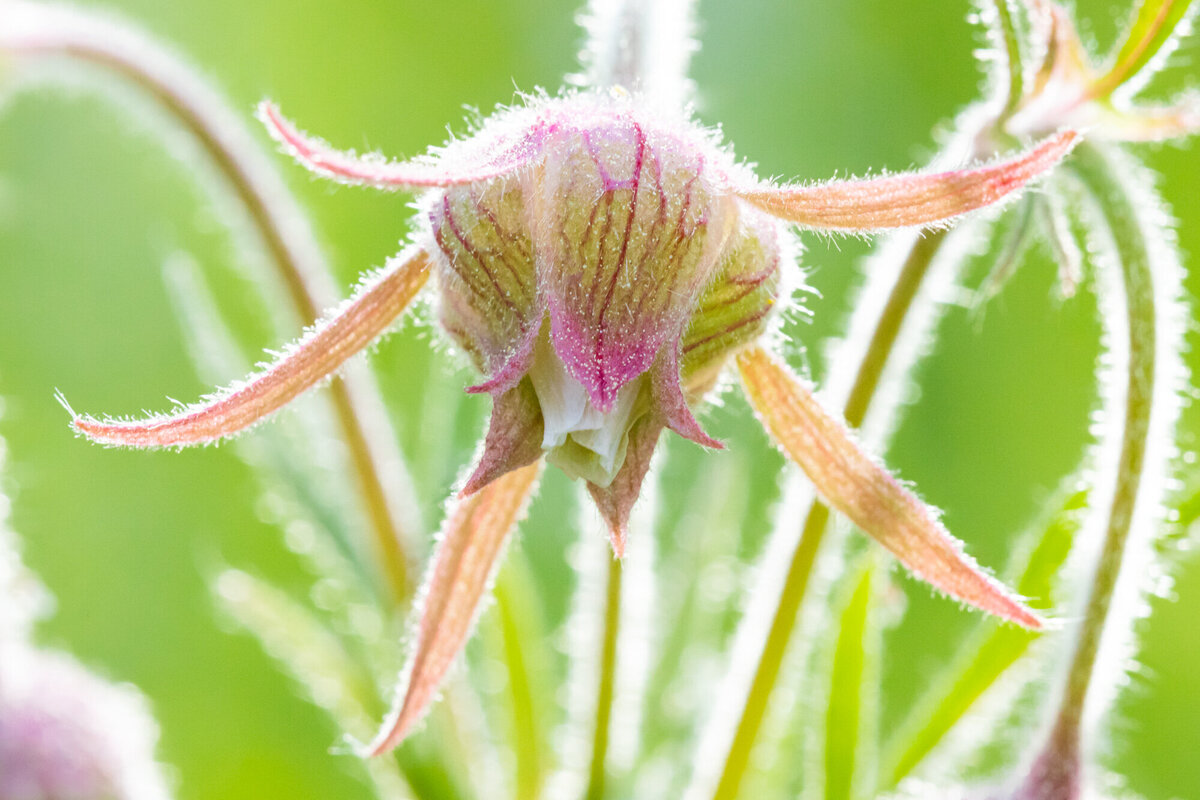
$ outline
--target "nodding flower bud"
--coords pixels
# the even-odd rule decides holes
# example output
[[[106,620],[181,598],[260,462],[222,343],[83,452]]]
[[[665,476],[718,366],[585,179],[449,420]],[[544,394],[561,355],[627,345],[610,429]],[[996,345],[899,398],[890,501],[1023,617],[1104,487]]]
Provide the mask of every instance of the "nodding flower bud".
[[[473,359],[487,380],[473,389],[495,396],[495,413],[482,458],[465,491],[469,492],[546,452],[550,460],[599,491],[609,488],[625,465],[630,433],[642,420],[713,448],[721,445],[703,432],[689,409],[711,386],[731,351],[763,331],[777,292],[783,225],[738,202],[728,188],[738,168],[703,130],[659,121],[622,98],[587,95],[549,101],[536,110],[537,122],[525,123],[538,157],[509,177],[434,191],[424,200],[435,252],[442,325]],[[541,430],[539,447],[511,432]]]
[[[542,456],[587,484],[619,557],[624,551],[627,521],[664,428],[707,447],[721,447],[692,415],[731,361],[761,422],[789,457],[805,471],[824,500],[891,551],[915,574],[956,598],[1025,626],[1039,628],[1043,621],[974,563],[928,507],[861,448],[851,432],[782,361],[757,345],[781,294],[782,272],[800,247],[787,226],[855,233],[936,225],[1007,198],[1050,169],[1073,147],[1078,135],[1065,130],[1012,158],[969,168],[804,185],[761,182],[709,133],[673,108],[657,108],[647,97],[615,89],[530,98],[526,105],[496,113],[469,136],[407,163],[339,152],[297,130],[268,102],[260,107],[260,117],[287,151],[316,173],[346,182],[422,193],[416,241],[272,363],[244,381],[173,413],[139,420],[101,420],[72,413],[75,429],[98,442],[145,447],[192,445],[234,435],[280,409],[388,331],[432,276],[441,325],[484,376],[471,390],[492,395],[493,413],[478,462],[449,514],[429,573],[416,644],[392,717],[366,752],[381,753],[398,744],[422,715],[466,637],[502,545],[535,489]]]

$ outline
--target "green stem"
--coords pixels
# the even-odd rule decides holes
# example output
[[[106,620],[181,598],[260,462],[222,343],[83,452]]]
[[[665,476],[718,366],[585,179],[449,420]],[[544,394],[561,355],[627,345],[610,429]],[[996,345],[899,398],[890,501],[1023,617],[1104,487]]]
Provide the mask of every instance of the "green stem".
[[[1132,527],[1145,472],[1147,440],[1154,408],[1155,383],[1160,376],[1159,310],[1155,304],[1153,261],[1138,209],[1134,205],[1125,186],[1103,151],[1092,145],[1082,145],[1072,157],[1071,167],[1098,203],[1106,224],[1113,234],[1127,325],[1128,366],[1120,451],[1111,506],[1106,520],[1103,544],[1061,700],[1045,751],[1035,764],[1029,779],[1030,784],[1060,792],[1065,797],[1076,796],[1081,765],[1081,722]]]
[[[1008,84],[1005,104],[1001,115],[1002,119],[1006,119],[1013,114],[1024,95],[1024,73],[1018,33],[1009,0],[992,0],[996,12],[1000,35],[1003,43],[1008,71]]]
[[[591,757],[587,786],[584,796],[587,800],[601,800],[606,796],[607,761],[615,686],[618,638],[621,609],[622,562],[614,557],[608,560],[606,587],[604,626]]]
[[[136,33],[79,11],[47,10],[43,29],[28,38],[0,36],[0,48],[22,57],[67,57],[110,70],[142,90],[198,143],[244,207],[297,314],[306,325],[315,322],[323,309],[334,305],[338,299],[326,265],[308,231],[307,222],[235,116],[187,65]],[[348,376],[332,381],[330,393],[341,434],[352,463],[389,593],[397,607],[407,602],[412,586],[402,526],[389,505],[378,458],[371,446],[379,446],[388,438],[366,430],[361,414],[368,404],[380,404],[369,381]],[[22,13],[43,13],[23,9]]]
[[[789,565],[783,590],[775,610],[761,655],[713,796],[714,800],[732,800],[737,796],[795,627],[796,618],[805,596],[815,560],[823,539],[830,513],[828,507],[814,499],[805,517],[800,538]],[[889,358],[893,352],[904,322],[935,257],[947,238],[948,232],[938,231],[918,239],[909,252],[874,329],[864,357],[859,365],[844,411],[847,423],[854,428],[861,425],[875,396]]]
[[[927,234],[917,241],[908,255],[874,331],[866,355],[858,369],[854,383],[844,409],[844,414],[847,424],[856,428],[861,426],[875,396],[886,365],[893,351],[905,320],[932,262],[949,234],[944,230]]]

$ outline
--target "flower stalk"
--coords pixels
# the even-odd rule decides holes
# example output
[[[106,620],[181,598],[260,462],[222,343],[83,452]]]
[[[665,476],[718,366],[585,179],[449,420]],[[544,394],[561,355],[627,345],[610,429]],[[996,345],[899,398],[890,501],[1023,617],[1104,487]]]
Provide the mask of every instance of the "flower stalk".
[[[1179,403],[1175,395],[1183,372],[1178,350],[1179,269],[1167,259],[1156,258],[1153,238],[1170,236],[1147,219],[1158,211],[1137,181],[1146,181],[1118,154],[1090,144],[1080,149],[1069,167],[1096,206],[1097,224],[1110,235],[1112,252],[1105,265],[1117,273],[1101,283],[1117,294],[1108,304],[1123,311],[1121,320],[1109,321],[1110,335],[1125,367],[1122,408],[1109,412],[1120,427],[1120,447],[1099,557],[1090,584],[1090,591],[1045,749],[1035,760],[1025,784],[1026,797],[1036,800],[1079,797],[1085,784],[1089,750],[1084,740],[1091,690],[1098,676],[1102,643],[1117,636],[1113,619],[1120,581],[1138,581],[1135,571],[1145,567],[1152,531],[1143,529],[1140,541],[1133,541],[1141,529],[1159,524],[1161,495]],[[1121,598],[1122,603],[1137,602],[1132,598]]]
[[[587,800],[603,800],[606,796],[606,788],[608,776],[608,758],[617,675],[617,653],[620,630],[623,567],[620,559],[612,558],[607,563],[604,598],[603,635],[600,654],[599,678],[597,683],[593,734],[587,784],[583,797]]]

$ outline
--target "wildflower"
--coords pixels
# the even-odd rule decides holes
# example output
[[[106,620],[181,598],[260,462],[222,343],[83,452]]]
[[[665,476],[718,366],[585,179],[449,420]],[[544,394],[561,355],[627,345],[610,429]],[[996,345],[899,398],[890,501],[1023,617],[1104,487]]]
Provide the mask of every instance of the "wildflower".
[[[907,174],[864,180],[781,186],[759,181],[706,131],[680,115],[667,114],[637,94],[614,88],[535,98],[494,115],[474,134],[407,163],[339,152],[295,129],[271,103],[260,106],[260,117],[284,148],[312,171],[343,182],[422,193],[418,238],[382,271],[367,278],[353,297],[260,373],[177,413],[140,420],[102,420],[74,414],[74,428],[99,443],[148,447],[181,446],[214,441],[246,429],[328,376],[391,327],[432,275],[441,326],[472,360],[484,379],[467,391],[491,394],[494,409],[479,458],[448,517],[425,591],[414,651],[397,711],[371,751],[379,753],[399,743],[422,714],[466,636],[501,548],[535,487],[542,457],[586,483],[609,527],[615,553],[623,554],[627,522],[659,437],[665,428],[708,448],[721,448],[693,415],[732,358],[763,425],[805,472],[828,503],[894,553],[913,572],[958,599],[1025,626],[1039,627],[1042,620],[973,564],[927,506],[861,449],[846,428],[781,361],[758,346],[779,303],[782,272],[800,248],[788,226],[853,233],[938,225],[1009,196],[1050,169],[1072,148],[1076,134],[1060,132],[1011,160],[951,172]]]
[[[34,623],[50,611],[51,598],[37,577],[22,563],[15,534],[7,528],[4,511],[7,498],[0,493],[0,800],[158,800],[169,796],[160,765],[153,759],[157,728],[141,695],[133,687],[113,685],[94,675],[67,654],[37,648],[30,639]],[[0,468],[4,460],[4,441],[0,439]]]
[[[80,800],[155,800],[169,796],[159,765],[152,759],[157,730],[141,695],[131,687],[112,685],[92,674],[68,655],[37,649],[25,641],[0,642],[0,800],[50,800],[54,798],[76,798]]]

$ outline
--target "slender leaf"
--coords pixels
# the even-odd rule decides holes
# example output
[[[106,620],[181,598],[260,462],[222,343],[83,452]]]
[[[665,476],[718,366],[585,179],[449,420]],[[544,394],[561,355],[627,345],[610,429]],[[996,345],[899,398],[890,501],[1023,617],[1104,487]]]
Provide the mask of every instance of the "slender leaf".
[[[314,704],[328,711],[338,724],[351,735],[364,737],[370,734],[374,725],[373,716],[381,702],[369,676],[347,652],[338,636],[328,629],[312,612],[277,588],[242,571],[231,569],[220,574],[214,584],[219,604],[242,627],[254,635],[295,681]],[[391,760],[367,763],[366,768],[382,797],[413,797],[412,789]]]
[[[502,657],[507,671],[507,683],[511,705],[511,738],[509,742],[516,760],[516,778],[515,797],[519,800],[535,800],[540,794],[551,756],[551,749],[546,737],[546,694],[541,690],[545,685],[547,655],[544,651],[549,641],[531,588],[528,568],[523,558],[510,558],[499,577],[495,588],[496,604],[496,625],[500,631]]]
[[[870,663],[877,648],[873,639],[877,632],[872,624],[872,588],[877,570],[875,553],[870,553],[853,586],[853,590],[840,616],[831,670],[831,688],[825,722],[824,766],[825,800],[850,800],[860,794],[854,790],[861,783],[863,770],[869,768],[874,747],[873,734],[866,719],[877,710],[872,707],[873,693],[867,685],[875,679]]]

